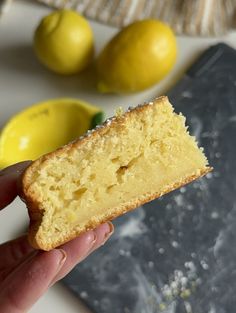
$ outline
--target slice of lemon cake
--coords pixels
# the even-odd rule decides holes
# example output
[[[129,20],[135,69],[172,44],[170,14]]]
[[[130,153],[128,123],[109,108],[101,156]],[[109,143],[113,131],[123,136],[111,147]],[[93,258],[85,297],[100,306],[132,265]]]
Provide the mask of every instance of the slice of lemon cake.
[[[198,147],[194,137],[190,136],[185,125],[185,119],[183,115],[174,113],[173,108],[166,97],[159,97],[153,102],[138,106],[107,120],[102,126],[96,128],[77,140],[57,150],[38,159],[27,168],[23,176],[22,183],[23,198],[27,205],[30,217],[29,240],[34,247],[45,250],[49,250],[104,222],[112,219],[124,213],[177,188],[205,174],[211,170],[202,150]]]

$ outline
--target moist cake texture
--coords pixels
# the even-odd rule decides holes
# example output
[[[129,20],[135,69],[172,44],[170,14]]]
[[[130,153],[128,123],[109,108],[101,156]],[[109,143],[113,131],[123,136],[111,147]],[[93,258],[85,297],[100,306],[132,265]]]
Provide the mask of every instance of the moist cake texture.
[[[205,174],[211,170],[203,151],[197,145],[195,138],[189,135],[183,115],[174,113],[173,108],[166,97],[159,97],[155,101],[130,109],[123,114],[119,114],[77,140],[51,153],[41,157],[30,165],[23,175],[22,186],[23,197],[27,205],[30,217],[29,240],[34,247],[45,250],[49,250],[104,222],[112,219],[124,213],[177,188]]]

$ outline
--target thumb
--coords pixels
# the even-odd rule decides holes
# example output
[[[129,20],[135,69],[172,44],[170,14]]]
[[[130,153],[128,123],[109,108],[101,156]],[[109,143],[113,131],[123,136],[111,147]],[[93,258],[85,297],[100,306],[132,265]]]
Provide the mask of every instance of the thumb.
[[[14,200],[18,193],[18,181],[23,172],[31,162],[32,161],[25,161],[10,166],[0,171],[0,210],[6,206]]]
[[[1,287],[0,294],[0,312],[21,313],[28,311],[33,305],[42,295],[48,288],[51,282],[63,265],[66,259],[66,253],[61,249],[55,249],[48,252],[44,252],[40,251],[32,255],[11,273],[4,281]]]

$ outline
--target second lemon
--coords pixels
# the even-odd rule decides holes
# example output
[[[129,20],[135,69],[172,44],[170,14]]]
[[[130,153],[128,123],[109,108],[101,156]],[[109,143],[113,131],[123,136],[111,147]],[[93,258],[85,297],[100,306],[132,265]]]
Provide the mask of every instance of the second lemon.
[[[126,93],[139,91],[147,88],[159,81],[169,73],[175,63],[177,54],[177,48],[176,39],[174,34],[169,26],[157,20],[151,19],[138,21],[131,24],[120,31],[105,47],[97,59],[98,83],[98,90],[101,92]]]
[[[73,74],[82,71],[92,60],[94,52],[94,46],[93,33],[87,20],[76,12],[71,10],[58,10],[43,18],[37,28],[34,35],[34,50],[39,60],[48,68],[57,73],[64,74],[64,75]]]

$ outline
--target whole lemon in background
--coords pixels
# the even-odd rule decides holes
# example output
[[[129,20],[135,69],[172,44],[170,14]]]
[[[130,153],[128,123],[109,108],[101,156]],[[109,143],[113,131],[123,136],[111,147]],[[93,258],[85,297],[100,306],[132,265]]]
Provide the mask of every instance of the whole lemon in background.
[[[83,17],[76,12],[71,10],[58,10],[43,18],[37,28],[34,35],[34,50],[39,60],[47,67],[56,73],[65,74],[73,74],[81,71],[90,63],[93,57],[94,51],[93,34],[89,24]]]
[[[96,64],[98,75],[98,91],[103,92],[126,93],[140,91],[153,85],[167,75],[175,63],[177,55],[177,45],[175,36],[170,27],[159,21],[150,19],[135,22],[124,28],[107,44],[98,57]]]

